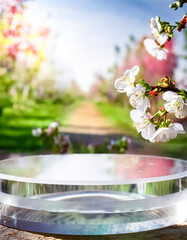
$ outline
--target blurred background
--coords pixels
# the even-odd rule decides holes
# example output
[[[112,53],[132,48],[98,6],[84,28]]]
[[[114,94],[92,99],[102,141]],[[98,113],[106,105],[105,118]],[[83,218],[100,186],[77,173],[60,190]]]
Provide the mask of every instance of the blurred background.
[[[144,37],[150,37],[150,31],[148,23],[151,17],[160,16],[164,20],[174,23],[181,20],[185,12],[185,7],[177,10],[169,9],[169,5],[174,1],[168,0],[157,0],[153,1],[143,0],[59,0],[55,1],[49,0],[0,0],[0,159],[16,155],[41,154],[54,152],[89,153],[106,153],[110,152],[161,155],[187,159],[187,135],[182,135],[167,143],[152,144],[144,140],[137,134],[129,115],[131,108],[125,94],[119,93],[114,89],[114,80],[127,69],[137,64],[142,68],[138,76],[154,86],[165,74],[175,81],[177,87],[187,89],[187,30],[176,33],[172,41],[166,43],[166,47],[169,51],[167,59],[161,62],[146,53],[143,44]],[[162,98],[157,98],[152,104],[154,111],[163,106]],[[187,131],[187,119],[179,120]],[[33,128],[41,130],[33,133]],[[53,124],[55,121],[59,126]],[[55,131],[51,130],[54,126]]]

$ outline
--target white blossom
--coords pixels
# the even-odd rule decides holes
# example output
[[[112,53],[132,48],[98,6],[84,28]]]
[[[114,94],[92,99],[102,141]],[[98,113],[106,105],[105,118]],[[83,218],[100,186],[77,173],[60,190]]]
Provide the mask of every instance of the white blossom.
[[[125,136],[124,136],[121,138],[123,140],[121,141],[125,141],[123,142],[128,141],[128,138]]]
[[[187,99],[183,100],[183,98],[179,95],[177,93],[170,91],[166,91],[162,96],[165,101],[166,99],[166,104],[165,102],[164,106],[167,112],[172,113],[174,113],[177,118],[183,118],[187,116]]]
[[[144,40],[144,45],[148,53],[149,53],[154,57],[155,57],[159,60],[167,59],[167,56],[168,50],[162,47],[156,43],[153,39],[148,38]]]
[[[168,37],[168,33],[160,33],[161,29],[161,25],[159,22],[159,18],[158,17],[152,18],[151,19],[149,22],[149,25],[153,36],[155,40],[148,38],[144,40],[144,45],[147,51],[148,52],[154,57],[155,57],[159,60],[167,59],[167,54],[168,50],[164,48],[163,44],[167,41]]]
[[[111,139],[110,144],[113,146],[118,144],[118,141],[116,140],[112,140]]]
[[[170,127],[164,127],[158,128],[151,138],[150,141],[153,142],[166,142],[172,139],[176,138],[177,134],[185,134],[185,131],[183,127],[180,123],[172,123],[168,126]]]
[[[51,135],[59,126],[60,125],[56,122],[52,122],[48,127],[46,131],[48,135]]]
[[[164,33],[166,32],[160,34],[161,28],[161,24],[159,22],[159,18],[157,15],[155,18],[151,18],[149,22],[149,25],[154,38],[155,38],[156,41],[161,45],[162,45],[167,41],[168,37],[168,33]]]
[[[131,91],[132,87],[134,87],[135,76],[137,75],[139,71],[139,67],[137,65],[135,66],[131,69],[126,70],[126,71],[122,76],[117,79],[116,80],[114,85],[117,91],[120,92],[126,92],[128,95]]]
[[[145,112],[147,108],[151,106],[150,103],[149,99],[145,96],[146,89],[143,86],[139,84],[137,84],[136,87],[133,87],[131,93],[128,94],[129,97],[129,101],[132,106],[140,111],[141,111]]]
[[[148,140],[152,137],[155,132],[155,126],[151,123],[148,115],[144,112],[137,110],[132,110],[130,113],[131,118],[135,123],[136,128],[139,134],[141,131],[141,135],[144,139]]]
[[[49,126],[50,128],[54,128],[53,129],[58,127],[60,125],[56,122],[52,122]]]
[[[14,0],[0,0],[0,12],[6,12],[11,8],[9,7],[16,6],[22,1]]]
[[[38,129],[34,129],[32,130],[32,134],[34,137],[38,137],[41,136],[42,132],[42,129],[40,128],[36,128]]]

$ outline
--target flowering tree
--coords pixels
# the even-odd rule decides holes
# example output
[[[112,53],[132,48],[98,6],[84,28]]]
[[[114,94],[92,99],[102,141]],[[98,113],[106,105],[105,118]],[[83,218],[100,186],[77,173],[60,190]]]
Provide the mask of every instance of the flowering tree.
[[[129,99],[131,106],[135,108],[129,113],[136,127],[137,131],[141,134],[143,138],[152,142],[166,142],[172,139],[176,138],[177,134],[185,134],[185,131],[181,123],[175,123],[169,118],[170,114],[174,114],[176,118],[185,118],[187,115],[187,90],[176,88],[175,83],[167,76],[162,77],[156,86],[152,86],[142,79],[138,81],[135,81],[136,77],[139,72],[139,68],[137,65],[132,68],[127,70],[123,75],[116,80],[114,85],[118,92],[125,92]],[[148,38],[144,39],[144,45],[148,53],[154,57],[159,61],[167,59],[168,50],[165,46],[166,42],[170,41],[173,36],[173,32],[176,28],[179,32],[186,26],[187,20],[187,15],[185,15],[180,22],[176,22],[176,25],[171,25],[169,22],[161,21],[159,17],[151,18],[149,25],[154,39]],[[151,108],[150,99],[157,96],[162,93],[162,97],[165,102],[163,107],[152,116],[147,109]],[[176,6],[180,7],[187,1],[180,1],[171,5],[172,8],[177,9]]]
[[[5,92],[8,92],[15,100],[20,97],[26,97],[35,90],[35,86],[36,84],[35,80],[38,73],[40,69],[40,66],[43,61],[45,57],[46,38],[50,30],[46,28],[38,29],[40,28],[35,28],[28,23],[23,14],[24,7],[23,0],[10,0],[8,1],[1,1],[0,10],[1,15],[0,28],[0,74],[1,78],[0,85],[1,89]]]

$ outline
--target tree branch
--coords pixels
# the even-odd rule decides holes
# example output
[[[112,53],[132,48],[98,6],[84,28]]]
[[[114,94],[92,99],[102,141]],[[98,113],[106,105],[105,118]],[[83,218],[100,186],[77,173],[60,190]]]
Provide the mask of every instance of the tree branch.
[[[187,3],[187,0],[179,0],[179,1],[181,5],[182,7],[184,3]]]
[[[168,87],[156,86],[152,86],[152,90],[157,89],[158,89],[159,92],[163,92],[170,91],[178,93],[181,93],[181,90],[177,88],[173,87],[175,88]],[[184,90],[184,92],[187,98],[187,91]]]

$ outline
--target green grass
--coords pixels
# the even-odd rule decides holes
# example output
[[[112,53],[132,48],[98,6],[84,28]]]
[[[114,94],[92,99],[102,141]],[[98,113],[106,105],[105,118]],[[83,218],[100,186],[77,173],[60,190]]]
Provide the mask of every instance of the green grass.
[[[101,113],[107,117],[114,125],[119,127],[125,131],[129,133],[129,135],[134,135],[132,136],[137,137],[136,131],[134,127],[133,128],[133,123],[130,117],[130,109],[117,105],[107,103],[101,102],[103,103],[98,102],[100,103],[96,103],[97,108],[99,109]]]
[[[111,121],[117,126],[122,128],[127,134],[127,135],[131,136],[139,141],[143,144],[147,144],[147,141],[143,139],[140,135],[141,134],[137,134],[135,128],[133,127],[133,123],[130,117],[130,109],[118,105],[106,103],[96,103],[96,105],[101,112]],[[183,159],[187,159],[187,134],[183,135],[179,134],[176,139],[170,141],[166,143],[159,143],[159,147],[157,144],[156,146],[158,150],[158,155],[161,155],[171,157],[179,158]],[[155,144],[151,144],[152,145],[148,147],[154,148]],[[145,155],[146,153],[146,148],[145,150]],[[187,133],[187,128],[186,131]]]
[[[68,107],[64,107],[61,103],[55,104],[49,101],[44,103],[37,103],[30,101],[25,104],[22,109],[15,109],[8,107],[3,109],[3,113],[0,118],[0,151],[5,150],[9,152],[32,152],[37,151],[42,149],[42,142],[32,136],[31,132],[33,128],[42,127],[46,127],[53,121],[59,121],[63,125],[67,116],[71,111],[77,104],[76,103]]]
[[[162,143],[162,145],[161,149],[162,155],[167,156],[175,157],[176,158],[187,159],[187,134],[183,134],[185,135],[178,135],[178,137],[177,138],[166,143]]]
[[[9,107],[3,108],[3,113],[0,117],[0,151],[4,150],[13,153],[13,152],[24,153],[35,153],[44,151],[42,143],[39,139],[33,137],[31,133],[33,128],[42,127],[46,127],[53,121],[60,121],[61,125],[65,124],[67,117],[80,103],[80,101],[76,102],[69,106],[63,106],[62,103],[57,103],[55,104],[50,101],[42,103],[37,103],[30,101],[25,104],[22,110]],[[141,137],[140,135],[136,134],[136,131],[133,126],[130,117],[130,110],[126,108],[115,105],[112,105],[108,103],[96,103],[99,110],[115,125],[122,128],[128,135],[140,140],[142,144],[143,143],[147,143]],[[179,135],[176,139],[171,141],[167,143],[159,143],[159,151],[158,155],[169,156],[177,158],[187,159],[187,134]],[[75,152],[84,152],[86,151],[84,146],[78,150],[74,144]],[[149,146],[154,148],[155,144],[150,144],[153,146]]]

